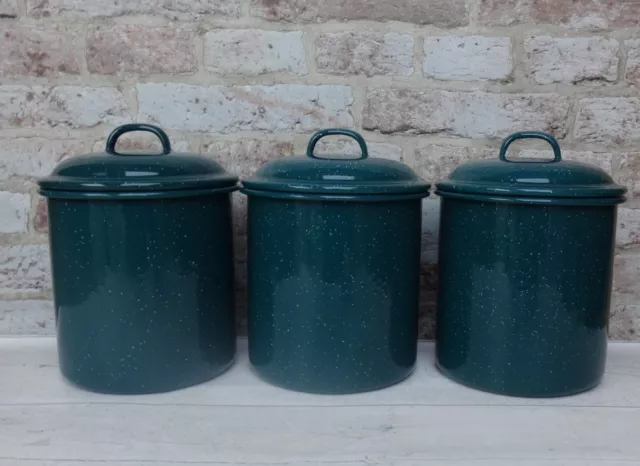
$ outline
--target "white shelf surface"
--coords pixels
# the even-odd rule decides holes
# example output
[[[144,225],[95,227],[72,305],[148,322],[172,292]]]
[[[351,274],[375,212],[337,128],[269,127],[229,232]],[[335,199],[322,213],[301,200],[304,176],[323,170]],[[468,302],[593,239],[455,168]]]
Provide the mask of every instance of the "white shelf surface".
[[[265,384],[252,373],[248,363],[246,341],[240,341],[237,361],[231,370],[209,383],[168,394],[137,396],[108,396],[85,392],[66,383],[59,374],[54,338],[0,338],[0,466],[191,466],[195,465],[294,466],[433,466],[551,466],[640,465],[640,343],[610,343],[606,377],[598,388],[577,396],[546,400],[502,397],[469,389],[443,378],[433,366],[433,344],[420,342],[418,369],[406,382],[380,391],[348,396],[318,396],[287,391]]]

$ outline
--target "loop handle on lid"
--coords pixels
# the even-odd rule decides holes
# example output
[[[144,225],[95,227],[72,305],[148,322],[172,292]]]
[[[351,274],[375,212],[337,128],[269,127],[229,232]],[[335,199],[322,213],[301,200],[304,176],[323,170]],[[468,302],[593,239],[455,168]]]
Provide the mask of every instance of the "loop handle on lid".
[[[329,158],[315,157],[314,152],[315,148],[319,141],[326,136],[335,135],[339,135],[348,136],[354,139],[359,144],[361,151],[361,156],[357,159],[348,159],[349,160],[362,160],[368,158],[368,149],[364,138],[358,133],[351,130],[334,128],[332,129],[327,129],[319,131],[313,135],[308,145],[307,153],[307,157],[320,160],[347,160],[347,159],[337,158]]]
[[[524,139],[539,139],[547,141],[552,147],[554,154],[554,159],[548,160],[534,160],[538,163],[551,163],[558,162],[562,160],[560,147],[558,141],[552,136],[544,132],[530,131],[524,131],[515,133],[506,138],[503,143],[500,152],[499,159],[502,161],[516,163],[531,163],[531,160],[526,161],[520,160],[510,160],[506,157],[509,146],[517,140]]]
[[[139,124],[136,123],[132,124],[125,124],[115,129],[108,137],[106,145],[106,153],[113,155],[122,155],[115,150],[117,141],[123,134],[130,132],[140,131],[153,133],[159,138],[162,145],[162,151],[161,155],[167,155],[171,153],[171,144],[168,135],[160,128],[156,126],[147,124]]]

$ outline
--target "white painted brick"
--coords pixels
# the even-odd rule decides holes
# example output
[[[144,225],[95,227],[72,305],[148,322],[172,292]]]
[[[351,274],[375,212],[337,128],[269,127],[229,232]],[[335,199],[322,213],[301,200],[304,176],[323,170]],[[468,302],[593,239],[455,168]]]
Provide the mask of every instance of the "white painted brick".
[[[630,198],[640,199],[640,152],[620,153],[619,167],[617,181],[628,188],[627,196]]]
[[[138,121],[150,121],[169,129],[193,132],[215,132],[228,133],[242,131],[310,131],[329,126],[353,127],[354,121],[350,111],[353,100],[351,87],[335,85],[318,86],[306,85],[242,86],[231,87],[219,86],[206,87],[183,84],[160,84],[150,83],[137,85],[139,104]]]
[[[618,210],[618,223],[616,243],[619,247],[628,248],[638,246],[640,245],[640,209],[630,209],[622,206]]]
[[[423,69],[425,76],[437,79],[446,80],[474,81],[491,80],[507,81],[511,79],[513,68],[512,47],[510,38],[502,37],[466,36],[462,37],[450,36],[425,37],[424,48],[424,64]]]
[[[303,33],[299,31],[288,32],[268,31],[245,29],[235,30],[224,29],[210,32],[204,36],[205,50],[205,66],[209,71],[223,75],[230,74],[259,75],[268,73],[281,72],[297,75],[306,75],[308,71],[303,41]]]
[[[563,83],[573,84],[583,82],[616,82],[617,76],[619,42],[614,39],[601,37],[559,38],[545,36],[531,37],[525,40],[525,63],[527,74],[540,84]]]
[[[640,305],[628,304],[621,304],[612,306],[609,327],[609,338],[615,340],[638,341],[640,338]]]
[[[251,177],[259,167],[268,162],[293,154],[294,146],[293,141],[275,141],[263,139],[244,139],[232,141],[224,140],[213,137],[207,137],[204,142],[202,152],[223,165],[228,170],[239,177]],[[246,211],[246,200],[244,196],[236,197],[235,206],[239,206],[241,210]],[[246,220],[246,212],[244,217]]]
[[[576,121],[574,133],[576,139],[586,142],[622,144],[636,143],[640,142],[640,98],[634,97],[612,97],[608,98],[587,98],[579,101],[579,110]]]
[[[363,115],[363,128],[369,130],[378,130],[385,134],[397,132],[415,134],[441,133],[471,138],[491,138],[504,137],[516,131],[534,128],[561,136],[565,133],[569,102],[568,98],[552,94],[500,94],[481,92],[454,92],[434,90],[421,91],[394,88],[369,90],[366,94]]]
[[[0,233],[23,233],[27,231],[28,225],[29,214],[31,203],[31,197],[29,194],[0,191]]]
[[[322,73],[342,75],[364,75],[368,76],[385,75],[410,76],[413,72],[413,56],[414,40],[411,35],[394,33],[354,32],[320,34],[316,40],[316,63],[318,71]]]
[[[49,249],[46,245],[34,244],[28,244],[26,245],[16,245],[0,246],[0,293],[29,292],[39,292],[49,289],[51,285]]]
[[[497,158],[498,154],[497,150],[491,149],[478,148],[454,146],[436,145],[431,144],[418,147],[414,152],[414,163],[417,174],[429,182],[435,183],[444,179],[456,168],[462,164],[470,161],[487,159],[492,158]]]
[[[116,88],[106,87],[96,88],[72,86],[60,86],[52,88],[37,86],[8,85],[0,87],[0,128],[30,128],[49,127],[88,128],[96,126],[102,123],[121,124],[130,121],[127,105],[122,94]]]
[[[42,138],[17,138],[0,140],[0,180],[5,180],[13,178],[27,178],[48,176],[60,160],[68,156],[84,154],[87,150],[83,142],[71,139],[67,140],[53,140]]]
[[[50,301],[27,300],[23,301],[0,301],[0,335],[23,336],[52,336],[56,334],[54,304]]]
[[[614,262],[614,278],[613,283],[614,301],[616,305],[627,304],[638,305],[640,302],[640,280],[637,279],[640,275],[640,254],[636,251],[630,250],[616,255]]]
[[[130,132],[117,139],[116,152],[138,152],[159,153],[163,150],[161,143],[157,136],[147,132]],[[169,134],[172,152],[191,152],[189,141],[182,137]],[[96,141],[93,145],[93,152],[104,152],[106,148],[106,137]]]
[[[16,0],[0,0],[0,18],[5,17],[9,18],[17,16],[17,7]]]
[[[568,160],[585,163],[599,167],[610,175],[613,173],[613,153],[603,153],[588,151],[584,151],[562,150],[562,157],[564,160]],[[551,149],[545,150],[539,150],[525,149],[520,152],[519,157],[524,158],[530,158],[553,159],[553,152]]]

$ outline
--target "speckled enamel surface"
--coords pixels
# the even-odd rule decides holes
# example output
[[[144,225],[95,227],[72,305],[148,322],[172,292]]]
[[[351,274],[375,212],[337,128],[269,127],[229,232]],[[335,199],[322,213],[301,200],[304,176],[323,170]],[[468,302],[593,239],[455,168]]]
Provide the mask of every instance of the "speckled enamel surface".
[[[483,390],[514,396],[545,397],[568,395],[586,390],[598,384],[604,372],[612,275],[612,265],[616,218],[616,205],[589,206],[536,205],[448,198],[442,198],[439,254],[440,258],[437,315],[437,364],[445,374],[462,383]]]
[[[38,180],[40,189],[46,197],[83,198],[107,198],[176,197],[176,191],[195,190],[213,192],[232,191],[236,189],[238,178],[229,173],[216,161],[193,154],[172,152],[169,138],[161,128],[153,125],[133,123],[119,126],[109,135],[104,152],[71,157],[58,164],[50,175]],[[129,132],[149,132],[158,137],[162,146],[162,153],[150,153],[146,151],[131,153],[120,153],[116,151],[116,145],[119,138]]]
[[[407,197],[420,198],[429,196],[429,184],[423,180],[408,166],[396,161],[379,158],[369,158],[367,143],[361,135],[353,130],[337,128],[331,128],[316,132],[308,143],[306,156],[286,157],[266,163],[251,178],[241,180],[245,191],[263,196],[265,191],[272,192],[271,197],[292,198],[320,199],[324,197],[335,200],[337,196],[352,199],[356,197],[374,202],[382,200],[397,199],[400,194]],[[331,156],[317,157],[314,153],[316,146],[324,137],[337,135],[348,136],[358,143],[360,150],[359,156],[347,159],[340,156]]]
[[[369,391],[399,382],[411,373],[416,362],[421,216],[421,199],[379,202],[339,201],[282,199],[249,195],[249,335],[250,359],[258,374],[271,383],[294,390],[319,393],[351,393]]]
[[[229,194],[144,200],[83,200],[49,199],[50,236],[60,367],[67,379],[85,388],[101,392],[135,394],[167,391],[195,384],[212,378],[230,366],[235,355],[234,301],[231,220]]]
[[[559,142],[551,135],[536,131],[525,131],[512,134],[503,141],[499,154],[495,159],[473,161],[460,165],[449,175],[447,179],[437,183],[437,192],[452,197],[481,200],[491,198],[504,202],[567,205],[609,205],[622,203],[627,189],[623,186],[616,184],[608,173],[596,166],[583,163],[563,160]],[[544,159],[510,159],[507,151],[513,142],[526,139],[539,139],[548,142],[553,150],[554,158]]]

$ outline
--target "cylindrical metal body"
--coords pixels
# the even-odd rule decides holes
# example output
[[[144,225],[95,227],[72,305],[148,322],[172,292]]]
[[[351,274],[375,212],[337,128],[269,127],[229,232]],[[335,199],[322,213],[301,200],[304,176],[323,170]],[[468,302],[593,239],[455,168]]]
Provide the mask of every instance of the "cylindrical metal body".
[[[189,198],[122,201],[49,199],[50,240],[60,366],[63,373],[69,380],[91,390],[121,393],[161,392],[192,385],[212,378],[232,364],[235,352],[234,298],[230,202],[228,193]]]
[[[311,141],[306,157],[287,157],[264,166],[254,178],[243,181],[243,192],[248,195],[249,341],[251,362],[260,375],[276,385],[300,391],[319,393],[353,393],[373,390],[399,382],[412,372],[416,361],[421,229],[421,200],[428,195],[428,186],[403,164],[381,159],[367,159],[367,147],[361,136],[348,130],[329,130],[318,133]],[[350,135],[361,145],[361,159],[319,159],[312,154],[319,138],[332,134]]]
[[[421,199],[390,202],[347,202],[313,201],[251,197],[249,201],[249,329],[251,362],[260,374],[273,383],[301,391],[340,393],[368,391],[396,383],[409,375],[414,368],[416,356],[421,217]]]
[[[121,394],[155,393],[178,389],[211,379],[230,366],[235,354],[233,247],[230,192],[236,190],[236,178],[229,175],[215,162],[188,154],[172,154],[167,137],[159,128],[143,125],[127,125],[116,130],[109,139],[106,153],[71,158],[61,164],[50,177],[40,181],[41,193],[48,198],[49,234],[60,368],[66,378],[76,384],[93,391]],[[163,154],[117,154],[114,141],[125,132],[138,130],[154,132],[163,143]]]
[[[607,174],[589,165],[562,161],[556,140],[542,133],[522,133],[505,140],[500,160],[468,164],[456,170],[447,181],[439,184],[437,193],[442,197],[441,207],[437,309],[437,364],[446,375],[462,383],[479,389],[513,396],[540,397],[564,396],[587,390],[598,384],[604,373],[611,288],[617,205],[624,200],[624,188],[615,185]],[[512,141],[529,137],[548,140],[556,153],[555,160],[506,160],[506,149]]]

